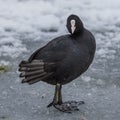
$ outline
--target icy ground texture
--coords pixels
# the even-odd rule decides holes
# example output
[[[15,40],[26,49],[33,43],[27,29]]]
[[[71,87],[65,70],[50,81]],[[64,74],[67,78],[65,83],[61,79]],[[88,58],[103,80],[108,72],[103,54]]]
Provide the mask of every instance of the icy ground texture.
[[[10,65],[10,72],[5,73],[0,75],[0,120],[6,119],[7,120],[74,120],[81,120],[83,115],[87,120],[120,120],[120,0],[0,0],[0,64]],[[79,15],[84,23],[85,27],[92,31],[95,36],[97,44],[97,50],[95,58],[93,63],[87,72],[79,78],[71,83],[67,85],[63,86],[63,98],[65,101],[70,100],[84,100],[87,104],[80,106],[80,111],[72,114],[65,114],[60,112],[53,108],[47,109],[46,106],[51,101],[54,94],[54,86],[49,85],[42,82],[32,85],[34,86],[22,85],[20,82],[17,71],[19,62],[24,59],[27,59],[33,51],[34,51],[45,44],[50,40],[55,37],[67,33],[65,26],[67,16],[72,13]]]

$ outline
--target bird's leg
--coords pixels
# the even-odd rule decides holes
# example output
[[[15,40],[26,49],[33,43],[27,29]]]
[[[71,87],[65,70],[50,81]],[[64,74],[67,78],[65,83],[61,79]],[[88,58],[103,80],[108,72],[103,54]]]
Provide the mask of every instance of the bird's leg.
[[[62,98],[61,91],[62,85],[59,83],[57,83],[55,89],[54,99],[53,100],[47,107],[52,107],[50,106],[55,105],[60,104],[58,105],[62,104]]]
[[[56,85],[54,97],[53,102],[52,102],[46,107],[50,107],[53,106],[57,109],[63,112],[71,113],[73,111],[78,111],[79,110],[78,107],[79,105],[84,104],[84,101],[78,101],[80,102],[72,101],[68,101],[63,103],[62,100],[61,90],[62,86],[61,84],[57,83]]]

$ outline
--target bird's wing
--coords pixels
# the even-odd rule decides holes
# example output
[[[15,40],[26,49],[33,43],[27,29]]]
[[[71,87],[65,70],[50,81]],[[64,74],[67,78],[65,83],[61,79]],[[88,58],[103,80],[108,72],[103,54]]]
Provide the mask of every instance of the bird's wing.
[[[53,40],[43,47],[34,52],[30,57],[28,61],[30,62],[35,59],[37,59],[41,60],[41,59],[46,62],[58,62],[65,58],[66,54],[67,56],[67,52],[69,49],[69,44],[64,43],[67,41],[63,39],[65,39],[64,37],[60,38],[62,37],[55,39]]]

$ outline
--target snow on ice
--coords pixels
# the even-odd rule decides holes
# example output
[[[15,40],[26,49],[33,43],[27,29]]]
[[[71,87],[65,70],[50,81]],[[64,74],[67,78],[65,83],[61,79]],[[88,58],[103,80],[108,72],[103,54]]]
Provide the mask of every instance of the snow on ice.
[[[105,0],[107,1],[101,0],[90,0],[92,1],[86,0],[81,0],[83,1],[75,0],[52,0],[48,1],[40,0],[4,0],[0,0],[0,56],[5,56],[16,57],[27,51],[26,47],[20,39],[15,37],[20,35],[18,34],[23,34],[25,33],[30,34],[34,36],[35,39],[39,33],[39,36],[43,30],[43,32],[50,31],[61,32],[62,34],[67,33],[65,27],[66,22],[66,18],[68,15],[73,13],[79,15],[84,22],[85,26],[89,29],[90,29],[95,33],[97,32],[95,35],[99,49],[97,53],[99,55],[102,57],[110,56],[114,57],[114,55],[116,51],[113,49],[109,49],[116,46],[119,47],[118,43],[120,43],[119,36],[120,18],[119,14],[120,12],[120,1],[118,0],[112,1]],[[117,32],[113,32],[114,30],[115,28]],[[103,31],[103,34],[99,33],[101,31]],[[111,36],[115,36],[111,38]]]

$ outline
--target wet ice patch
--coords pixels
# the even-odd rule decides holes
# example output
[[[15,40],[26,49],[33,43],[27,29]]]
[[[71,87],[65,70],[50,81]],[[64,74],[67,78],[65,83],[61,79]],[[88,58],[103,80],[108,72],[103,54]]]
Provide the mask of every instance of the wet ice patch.
[[[36,20],[37,21],[32,24],[37,28],[42,30],[40,31],[48,32],[46,31],[50,32],[54,32],[58,31],[59,25],[59,21],[58,17],[57,17],[53,15],[44,15],[46,16],[41,16],[40,18]]]
[[[22,53],[27,51],[26,46],[25,48],[25,44],[24,46],[21,41],[16,38],[16,39],[12,37],[4,37],[6,38],[1,38],[0,43],[0,56],[6,56],[13,57],[11,58],[17,57]]]
[[[97,49],[98,47],[96,54],[98,56],[101,58],[106,59],[114,59],[117,53],[117,51],[120,47],[119,42],[120,44],[120,38],[119,40],[120,34],[119,36],[119,31],[113,32],[105,31],[104,34],[100,33],[97,33],[96,35]]]
[[[39,28],[39,30],[44,30],[49,31],[49,30],[53,31],[57,31],[59,28],[60,22],[59,18],[55,15],[53,15],[57,12],[57,8],[55,7],[53,7],[52,3],[47,1],[29,1],[25,2],[19,1],[0,1],[0,5],[1,3],[2,5],[0,9],[0,22],[1,20],[0,27],[1,27],[14,30],[18,32],[37,32]],[[7,10],[8,8],[9,6],[9,10]]]
[[[9,61],[5,61],[1,60],[0,63],[0,65],[9,65],[11,63]]]
[[[81,76],[81,79],[85,82],[89,82],[93,79],[89,76]]]
[[[104,85],[105,83],[103,80],[99,79],[95,82],[97,82],[97,85]]]
[[[96,86],[101,86],[105,85],[105,84],[104,80],[100,79],[96,79],[89,76],[83,76],[85,75],[81,76],[82,81],[84,81],[84,83],[87,83],[90,84],[88,83],[93,84]]]

